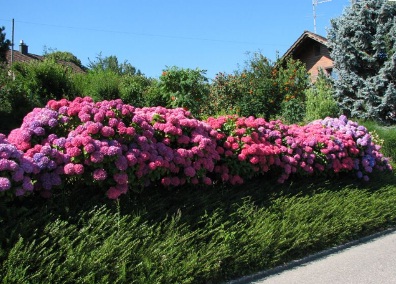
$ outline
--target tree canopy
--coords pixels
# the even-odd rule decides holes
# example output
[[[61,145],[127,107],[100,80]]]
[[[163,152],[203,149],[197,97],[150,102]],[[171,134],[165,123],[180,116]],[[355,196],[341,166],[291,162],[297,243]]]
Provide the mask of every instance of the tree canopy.
[[[138,70],[127,61],[126,60],[122,63],[119,63],[118,59],[117,57],[113,55],[105,57],[103,57],[101,53],[95,58],[97,59],[93,61],[89,60],[88,68],[93,71],[111,71],[119,75],[141,75],[141,74],[140,70]]]

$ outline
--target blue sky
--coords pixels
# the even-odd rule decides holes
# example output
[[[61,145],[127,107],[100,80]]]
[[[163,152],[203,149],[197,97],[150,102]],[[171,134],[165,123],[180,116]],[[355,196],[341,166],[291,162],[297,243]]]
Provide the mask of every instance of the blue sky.
[[[14,37],[14,49],[18,50],[21,39],[29,46],[29,52],[42,55],[45,47],[73,53],[86,65],[101,53],[103,57],[114,55],[122,62],[126,60],[147,76],[157,78],[167,66],[177,66],[183,68],[198,68],[207,70],[206,77],[213,78],[217,72],[231,73],[243,65],[248,58],[247,53],[260,52],[269,59],[275,60],[277,52],[282,55],[305,30],[314,31],[312,0],[238,0],[167,0],[114,0],[110,1],[96,0],[74,0],[64,1],[42,0],[29,0],[1,1],[0,26],[5,26],[7,38],[11,40],[12,32],[12,18],[15,22]],[[316,11],[317,33],[326,37],[326,29],[330,27],[330,19],[340,17],[345,7],[350,5],[350,0],[333,0],[318,4]]]

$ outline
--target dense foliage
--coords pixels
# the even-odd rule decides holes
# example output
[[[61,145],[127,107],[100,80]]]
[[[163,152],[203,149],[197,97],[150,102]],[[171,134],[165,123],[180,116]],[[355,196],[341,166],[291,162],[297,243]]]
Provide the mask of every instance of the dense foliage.
[[[202,104],[206,103],[209,90],[208,79],[205,75],[207,71],[199,69],[186,69],[173,66],[165,69],[160,77],[158,86],[163,97],[166,102],[166,106],[171,107],[182,107],[188,109],[194,116],[198,116],[201,114]]]
[[[79,67],[83,70],[87,69],[82,65],[82,64],[81,60],[76,57],[76,56],[69,52],[61,51],[45,48],[44,53],[44,55],[43,55],[45,58],[53,60],[57,62],[69,62],[73,63]]]
[[[396,79],[394,75],[396,71],[396,5],[392,5],[390,1],[384,0],[363,0],[355,2],[343,12],[341,17],[332,20],[332,25],[328,33],[329,45],[335,68],[338,74],[338,78],[335,82],[335,96],[343,113],[349,116],[365,119],[373,119],[391,123],[396,123]]]
[[[308,85],[309,81],[306,69],[301,62],[288,58],[279,59],[274,63],[269,60],[260,53],[254,53],[248,61],[243,69],[232,74],[218,73],[212,83],[208,104],[204,110],[205,113],[215,115],[220,113],[233,114],[237,114],[243,116],[248,116],[252,115],[269,119],[281,115],[286,122],[295,122],[299,121],[304,117],[305,109],[303,105],[305,100],[304,92]]]
[[[16,62],[12,67],[15,77],[18,78],[13,84],[22,91],[24,96],[28,97],[32,104],[30,105],[41,106],[45,106],[48,100],[65,98],[72,99],[75,97],[75,90],[72,79],[73,76],[73,72],[71,68],[61,64],[59,64],[54,60],[49,58],[42,61],[31,61],[26,63],[22,62]]]
[[[185,186],[178,190],[167,191],[154,189],[133,198],[123,198],[118,202],[86,197],[92,192],[83,188],[64,199],[60,194],[51,202],[35,199],[21,204],[8,207],[8,212],[0,211],[0,237],[2,241],[0,248],[0,281],[5,284],[14,283],[132,283],[142,284],[163,283],[222,283],[281,265],[370,234],[396,224],[396,178],[394,174],[381,173],[369,184],[357,184],[347,179],[336,179],[326,182],[320,179],[294,181],[292,185],[280,185],[263,178],[239,186],[197,190]]]
[[[337,117],[339,114],[339,109],[336,101],[333,96],[333,82],[328,76],[324,74],[323,70],[320,70],[316,81],[305,92],[306,97],[305,106],[306,110],[305,119],[308,121],[319,119],[325,117]]]

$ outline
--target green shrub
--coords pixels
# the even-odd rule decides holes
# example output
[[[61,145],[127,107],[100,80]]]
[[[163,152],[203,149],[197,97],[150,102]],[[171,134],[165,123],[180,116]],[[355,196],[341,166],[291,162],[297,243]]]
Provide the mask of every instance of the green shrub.
[[[274,80],[274,64],[260,53],[254,53],[252,57],[248,61],[242,73],[243,79],[243,94],[237,100],[237,107],[240,111],[240,116],[248,116],[252,115],[258,117],[263,117],[267,119],[279,112],[281,103],[283,99],[282,95],[279,91]]]
[[[279,185],[267,177],[258,179],[242,186],[226,188],[218,187],[199,190],[186,187],[179,191],[167,191],[152,188],[147,192],[122,198],[119,202],[96,206],[107,201],[85,193],[88,189],[81,188],[80,193],[70,196],[56,196],[52,202],[45,201],[34,203],[26,201],[7,205],[8,214],[4,214],[0,205],[0,236],[2,236],[0,260],[0,283],[210,283],[219,283],[280,265],[395,225],[396,217],[394,206],[396,200],[395,173],[382,173],[369,185],[355,184],[346,179],[328,180],[317,179],[307,180],[296,180],[291,184]]]
[[[45,47],[44,54],[44,58],[50,59],[55,61],[57,62],[61,61],[66,62],[70,62],[74,64],[84,70],[87,68],[83,66],[81,60],[79,60],[76,56],[69,52],[59,51],[54,49],[48,48]]]
[[[210,115],[220,114],[218,113],[236,114],[247,117],[252,115],[256,117],[263,117],[267,119],[280,115],[289,116],[288,121],[294,121],[302,116],[296,112],[303,112],[304,92],[308,84],[308,75],[304,66],[301,62],[289,58],[285,59],[280,59],[273,63],[259,53],[254,53],[241,71],[237,71],[231,74],[218,73],[215,78],[211,86],[210,95],[206,112]],[[298,103],[297,108],[286,102],[291,100]]]
[[[162,74],[159,79],[159,86],[163,95],[167,101],[167,107],[180,107],[187,108],[193,115],[198,117],[201,113],[201,104],[206,101],[209,91],[208,79],[205,75],[207,71],[199,69],[185,69],[174,66],[163,70]]]
[[[132,105],[136,107],[142,107],[146,106],[145,96],[148,90],[152,84],[153,80],[151,80],[142,75],[126,75],[121,77],[120,84],[120,97],[123,101],[125,103]]]
[[[81,80],[79,84],[81,89],[81,93],[85,96],[91,96],[95,101],[110,100],[120,98],[120,86],[121,76],[110,70],[103,71],[91,71],[84,75],[79,78]]]
[[[280,116],[282,120],[283,121],[290,124],[302,122],[304,120],[306,108],[304,101],[294,98],[287,101],[282,102],[281,107],[281,111]]]
[[[0,66],[0,133],[9,133],[11,130],[20,126],[25,115],[33,109],[34,107],[41,106],[42,102],[39,100],[38,96],[27,95],[23,85],[19,80],[13,80],[13,76],[10,76],[7,69]]]
[[[88,68],[92,71],[94,72],[111,71],[119,75],[124,76],[141,75],[141,74],[140,70],[138,70],[126,60],[124,62],[120,63],[118,60],[117,56],[114,55],[108,56],[103,57],[101,53],[99,53],[94,61],[89,60]]]
[[[75,98],[74,90],[72,81],[73,72],[71,68],[57,63],[51,59],[46,59],[42,61],[34,60],[27,62],[18,62],[13,65],[13,69],[16,79],[16,83],[19,87],[33,103],[32,104],[36,106],[44,106],[46,102],[52,99],[59,100],[63,98],[71,99]]]
[[[0,63],[0,112],[3,113],[11,113],[12,111],[12,95],[10,94],[10,90],[9,86],[12,81],[12,79],[8,74],[6,69]]]
[[[204,113],[209,116],[215,116],[221,114],[238,114],[240,109],[237,109],[237,101],[240,97],[244,95],[244,90],[242,81],[244,75],[236,74],[228,74],[219,72],[215,77],[213,81],[210,85],[210,89],[207,102],[202,105]]]
[[[326,117],[337,117],[339,114],[339,109],[337,103],[333,97],[333,88],[331,80],[326,76],[322,70],[320,70],[317,80],[310,88],[306,90],[306,108],[305,121],[312,121],[318,119],[322,119]]]
[[[145,106],[160,106],[167,107],[167,106],[169,102],[167,97],[163,96],[158,80],[156,80],[152,79],[151,85],[148,87],[144,95],[144,100]]]

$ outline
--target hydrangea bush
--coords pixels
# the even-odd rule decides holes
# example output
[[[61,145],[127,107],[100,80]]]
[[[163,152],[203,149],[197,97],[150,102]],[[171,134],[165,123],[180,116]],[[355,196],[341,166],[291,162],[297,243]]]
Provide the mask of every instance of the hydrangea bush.
[[[22,151],[18,150],[16,146],[9,143],[4,135],[0,133],[0,194],[9,198],[15,195],[17,196],[21,196],[28,192],[32,192],[34,188],[33,182],[30,176],[34,173],[35,167],[34,160],[29,157],[25,157]]]
[[[309,175],[320,174],[328,176],[342,172],[351,172],[365,181],[374,170],[391,170],[390,162],[380,152],[380,147],[373,142],[367,129],[349,120],[344,116],[315,121],[305,126],[286,125],[279,121],[267,121],[262,118],[230,116],[211,117],[204,121],[196,120],[190,112],[181,108],[169,109],[162,107],[135,108],[118,100],[95,102],[89,97],[72,100],[49,101],[45,108],[36,108],[24,118],[21,127],[12,131],[7,138],[0,134],[0,193],[9,196],[19,196],[38,191],[43,197],[50,197],[53,190],[68,184],[90,186],[103,190],[110,199],[115,199],[131,190],[139,189],[151,184],[161,184],[170,188],[184,184],[209,185],[219,182],[239,184],[255,175],[269,173],[277,176],[279,183],[285,182],[292,174]]]
[[[234,116],[224,116],[216,118],[209,118],[208,122],[214,129],[218,130],[218,150],[221,155],[221,161],[218,165],[217,172],[222,174],[222,180],[226,180],[242,182],[242,177],[249,178],[257,173],[265,173],[270,170],[279,175],[278,182],[282,183],[294,173],[305,175],[317,174],[330,175],[342,172],[355,172],[357,177],[369,181],[368,175],[375,169],[380,170],[392,170],[389,160],[380,153],[380,146],[374,144],[366,128],[342,116],[338,118],[327,118],[323,120],[317,120],[305,126],[291,125],[284,125],[280,120],[268,122],[261,118],[250,117],[246,118]]]

